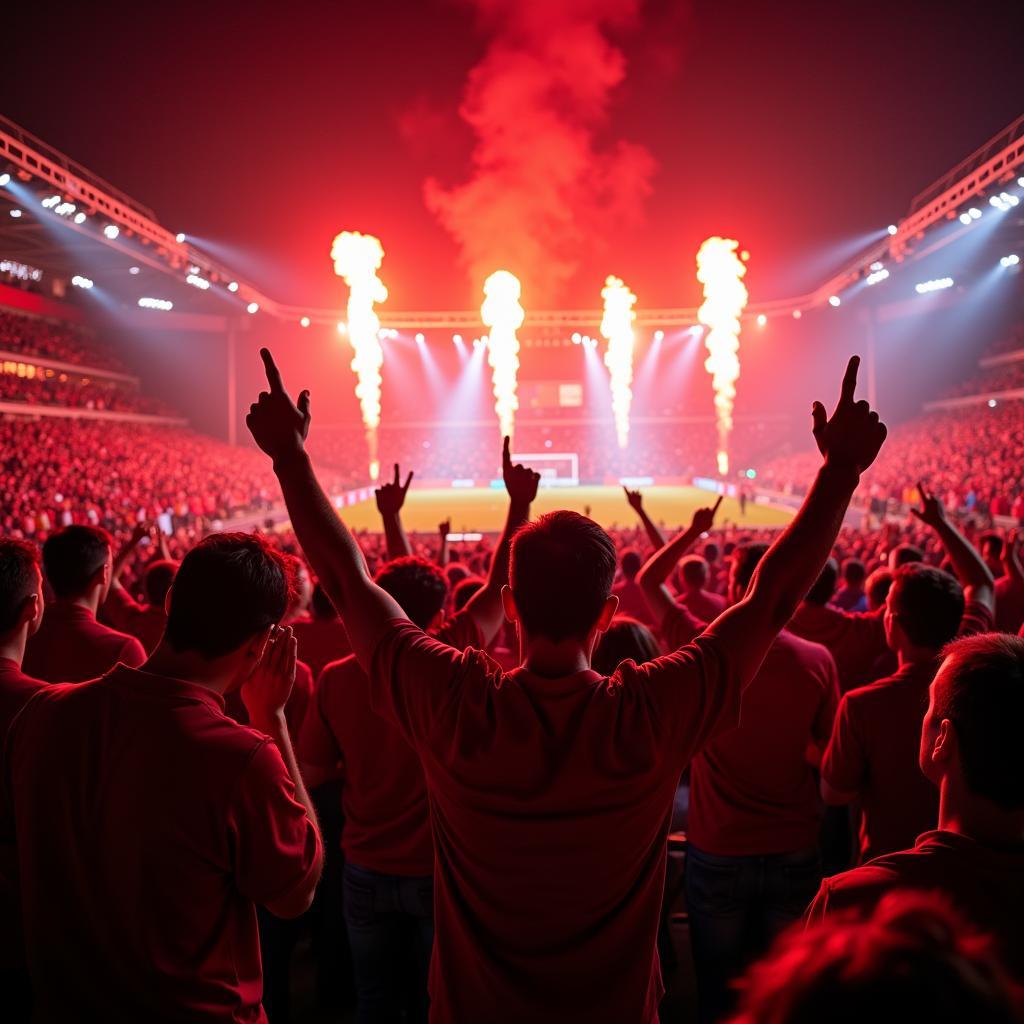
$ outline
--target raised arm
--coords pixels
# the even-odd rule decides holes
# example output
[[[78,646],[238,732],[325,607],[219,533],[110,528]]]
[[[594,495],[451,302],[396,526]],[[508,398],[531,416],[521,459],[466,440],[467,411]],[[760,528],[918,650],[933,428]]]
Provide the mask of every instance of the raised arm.
[[[1006,576],[1009,578],[1014,588],[1018,590],[1024,589],[1024,566],[1021,559],[1021,544],[1024,539],[1020,530],[1014,528],[1007,537],[1004,544],[1002,554],[1002,562]]]
[[[439,524],[438,530],[439,542],[438,552],[436,562],[443,569],[448,563],[448,538],[451,531],[451,522],[450,518]]]
[[[848,505],[862,472],[874,461],[886,437],[886,429],[866,401],[854,401],[859,357],[850,359],[843,381],[840,398],[830,419],[819,401],[812,407],[813,433],[824,462],[799,511],[758,564],[745,597],[718,617],[709,628],[723,643],[723,647],[739,660],[738,672],[746,684],[752,679],[774,639],[791,618],[798,605],[817,578],[837,538]]]
[[[643,507],[642,495],[639,489],[631,491],[624,486],[624,491],[627,501],[640,518],[652,546],[656,551],[664,546],[666,540],[660,530],[647,514]]]
[[[637,578],[649,607],[657,623],[662,623],[667,613],[677,604],[666,583],[668,578],[680,559],[713,524],[714,517],[723,500],[721,494],[713,507],[696,509],[690,527],[655,552],[639,572]]]
[[[411,555],[412,551],[401,520],[401,510],[404,505],[407,493],[414,474],[410,471],[403,486],[400,480],[399,463],[394,465],[394,482],[384,484],[375,490],[376,504],[382,519],[387,548],[387,556],[389,560]]]
[[[536,496],[540,478],[539,474],[520,464],[512,464],[510,453],[510,439],[506,436],[503,443],[503,478],[510,502],[505,526],[492,558],[486,585],[476,592],[467,603],[466,610],[471,614],[481,633],[485,646],[493,639],[501,625],[504,615],[501,602],[501,591],[508,582],[511,544],[514,534],[529,518],[530,505]]]
[[[261,348],[270,390],[262,393],[251,407],[246,423],[258,445],[273,461],[273,467],[281,486],[292,525],[309,563],[345,624],[355,654],[364,668],[368,668],[376,644],[391,619],[408,619],[394,599],[372,581],[357,543],[331,504],[317,480],[304,447],[310,421],[309,391],[302,391],[297,406],[285,390],[279,371],[269,351]]]
[[[111,587],[121,589],[120,578],[128,562],[140,543],[150,532],[149,524],[139,523],[134,527],[128,540],[122,545],[112,559],[111,580]]]
[[[948,519],[941,503],[926,487],[922,481],[917,485],[922,504],[922,509],[910,508],[911,513],[922,523],[936,532],[952,564],[956,575],[964,588],[964,596],[967,601],[984,605],[990,612],[994,612],[995,602],[994,578],[986,563],[972,545]]]

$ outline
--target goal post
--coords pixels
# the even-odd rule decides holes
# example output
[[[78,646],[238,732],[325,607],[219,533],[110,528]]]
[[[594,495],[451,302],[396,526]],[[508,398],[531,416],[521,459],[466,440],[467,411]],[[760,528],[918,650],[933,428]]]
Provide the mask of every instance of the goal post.
[[[540,474],[540,485],[548,487],[579,487],[579,457],[577,453],[557,453],[553,452],[525,453],[514,452],[511,457],[513,462],[522,464]]]

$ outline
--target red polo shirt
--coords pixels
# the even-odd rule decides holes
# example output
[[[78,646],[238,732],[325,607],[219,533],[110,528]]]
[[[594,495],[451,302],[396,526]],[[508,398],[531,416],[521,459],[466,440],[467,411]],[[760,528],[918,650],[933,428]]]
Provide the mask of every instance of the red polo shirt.
[[[1024,857],[1024,844],[999,848],[989,847],[954,832],[935,830],[921,835],[913,848],[883,856],[850,871],[825,879],[807,914],[807,923],[817,923],[831,914],[851,910],[870,912],[882,897],[896,889],[937,892],[945,896],[965,918],[994,936],[1006,965],[1020,982],[1024,982]]]
[[[791,633],[827,648],[835,660],[841,692],[846,692],[875,678],[896,671],[895,656],[889,651],[886,640],[884,621],[884,608],[862,613],[847,612],[833,606],[819,606],[804,601],[798,608],[787,627]]]
[[[40,628],[28,641],[23,668],[28,675],[49,682],[79,682],[96,678],[120,663],[132,668],[139,666],[146,660],[145,650],[136,638],[110,628],[98,622],[92,612],[77,604],[58,600],[47,605]]]
[[[162,638],[166,627],[167,617],[163,606],[137,603],[124,587],[111,587],[110,591],[101,611],[113,627],[137,638],[143,646],[147,654],[152,654]]]
[[[737,723],[741,682],[722,642],[710,631],[688,647],[639,667],[627,660],[607,679],[590,670],[559,678],[541,678],[521,668],[506,674],[480,650],[457,651],[429,637],[406,621],[395,621],[377,645],[370,675],[371,706],[396,725],[421,758],[426,778],[435,851],[435,941],[430,980],[432,1020],[497,1023],[587,1021],[591,1024],[655,1024],[662,989],[656,949],[672,800],[682,768],[709,738]]]
[[[30,699],[11,727],[6,753],[8,774],[7,807],[16,828],[26,946],[39,1020],[264,1021],[259,944],[254,904],[272,903],[302,883],[316,867],[319,837],[294,795],[294,787],[274,742],[225,716],[221,696],[200,685],[121,667],[83,686],[50,686]]]
[[[24,952],[21,934],[21,917],[17,877],[17,857],[13,830],[8,821],[0,820],[0,969],[24,965]],[[14,660],[0,658],[0,750],[2,750],[10,724],[30,697],[48,684],[25,675]],[[0,766],[0,789],[5,786],[3,768]]]
[[[809,744],[825,745],[830,735],[839,699],[838,680],[834,661],[827,650],[784,631],[774,641],[758,673],[744,693],[739,727],[725,732],[706,745],[692,762],[688,837],[695,848],[714,855],[743,857],[807,850],[817,846],[822,806],[814,771],[806,759]]]
[[[343,659],[351,653],[351,646],[344,626],[340,619],[326,620],[303,617],[290,623],[297,641],[299,658],[309,665],[316,680],[327,664],[333,661]]]
[[[372,711],[369,681],[353,656],[328,665],[318,680],[314,700],[303,729],[299,750],[302,763],[333,771],[340,765],[343,779],[342,802],[345,820],[341,843],[347,861],[378,873],[403,876],[429,876],[434,863],[426,785],[420,758],[395,726]],[[462,609],[436,632],[437,639],[457,650],[480,645],[482,639],[472,615]]]

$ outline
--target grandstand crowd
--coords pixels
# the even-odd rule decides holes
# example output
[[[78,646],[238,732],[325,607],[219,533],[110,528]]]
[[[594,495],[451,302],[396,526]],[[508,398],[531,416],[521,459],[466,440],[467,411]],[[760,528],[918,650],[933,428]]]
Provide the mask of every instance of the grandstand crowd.
[[[320,968],[317,999],[338,1020],[337,988],[350,973],[357,1022],[636,1022],[687,1019],[672,991],[679,975],[696,978],[696,1020],[765,1024],[882,1019],[1012,1022],[1024,1016],[1024,750],[1024,401],[933,412],[888,432],[856,393],[857,363],[851,360],[832,414],[815,404],[812,452],[772,460],[757,483],[804,499],[784,531],[717,523],[715,503],[676,531],[648,516],[642,491],[623,492],[623,526],[609,529],[571,511],[530,519],[540,477],[502,453],[508,517],[500,536],[453,542],[446,522],[433,537],[409,536],[401,519],[410,484],[398,471],[375,492],[381,531],[353,536],[328,498],[354,474],[345,432],[312,430],[307,391],[292,398],[267,352],[267,385],[246,420],[260,451],[223,445],[181,426],[43,415],[0,417],[0,971],[6,1020],[298,1021],[292,984],[297,947],[308,942]],[[0,349],[117,371],[119,363],[81,330],[0,314]],[[492,476],[496,453],[464,430],[462,448],[435,434],[410,432],[397,455],[422,478],[457,464],[467,477]],[[657,452],[669,471],[692,474],[714,440],[696,432]],[[232,521],[266,515],[284,499],[289,525],[232,532]],[[565,434],[595,477],[604,454],[583,431]],[[31,393],[33,402],[75,409],[83,403],[56,389]],[[544,450],[545,428],[527,427],[520,450]],[[867,510],[859,527],[845,516],[852,501]]]

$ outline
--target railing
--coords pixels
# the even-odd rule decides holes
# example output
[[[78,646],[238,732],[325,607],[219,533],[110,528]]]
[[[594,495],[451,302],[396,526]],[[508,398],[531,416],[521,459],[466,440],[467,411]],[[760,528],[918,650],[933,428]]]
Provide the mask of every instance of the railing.
[[[84,365],[64,362],[25,352],[17,352],[6,350],[0,350],[0,363],[13,362],[48,368],[73,373],[80,376],[115,380],[130,384],[136,388],[140,387],[138,377],[126,373]]]

